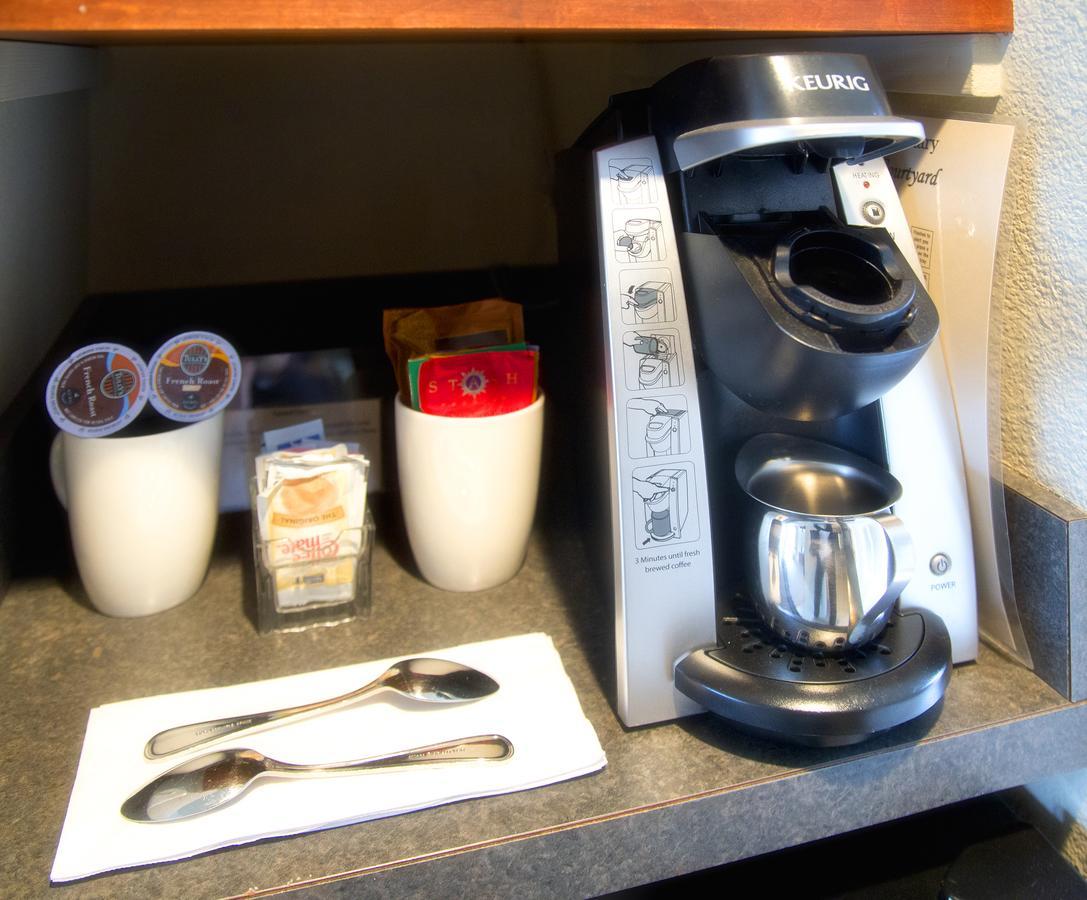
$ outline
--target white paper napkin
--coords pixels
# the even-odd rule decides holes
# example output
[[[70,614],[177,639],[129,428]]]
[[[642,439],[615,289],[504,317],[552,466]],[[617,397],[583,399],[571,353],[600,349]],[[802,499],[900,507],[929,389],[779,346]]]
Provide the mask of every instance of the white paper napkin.
[[[364,821],[459,800],[528,789],[600,770],[607,762],[593,728],[586,718],[549,636],[530,634],[259,682],[119,702],[93,709],[51,875],[52,881],[67,881],[121,868],[180,859],[216,848]],[[509,761],[457,763],[300,780],[261,780],[232,805],[192,819],[168,823],[136,823],[119,813],[122,802],[160,774],[210,749],[245,746],[285,762],[310,763],[346,761],[461,737],[500,733],[512,742],[516,751]],[[147,760],[142,752],[150,736],[171,726],[285,707],[339,695],[366,684],[397,660],[409,656],[436,656],[473,666],[495,678],[501,689],[481,701],[443,706],[415,703],[386,692],[348,708],[256,733],[244,733],[158,760]]]

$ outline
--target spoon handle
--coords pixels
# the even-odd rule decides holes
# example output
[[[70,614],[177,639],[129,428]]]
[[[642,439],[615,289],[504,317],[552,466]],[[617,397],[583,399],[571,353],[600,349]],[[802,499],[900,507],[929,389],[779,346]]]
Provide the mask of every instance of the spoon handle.
[[[173,727],[154,735],[145,746],[145,757],[154,759],[199,746],[228,735],[262,729],[288,718],[298,718],[357,700],[384,687],[384,676],[360,688],[343,695],[303,705],[235,717],[219,719]]]
[[[446,741],[385,755],[346,762],[319,764],[297,764],[268,760],[270,773],[277,775],[335,775],[373,769],[435,764],[463,761],[482,760],[500,761],[510,758],[514,752],[513,744],[505,737],[494,733]]]

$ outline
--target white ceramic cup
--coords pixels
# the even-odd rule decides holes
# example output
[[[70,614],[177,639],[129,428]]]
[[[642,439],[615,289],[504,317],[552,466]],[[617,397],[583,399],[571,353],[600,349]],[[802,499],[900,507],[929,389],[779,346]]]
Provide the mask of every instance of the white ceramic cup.
[[[416,411],[396,399],[395,426],[401,500],[411,549],[423,577],[434,586],[451,591],[477,591],[497,586],[512,578],[523,565],[535,512],[538,492],[544,417],[544,398],[542,393],[532,405],[511,413],[485,417],[446,417]]]
[[[54,489],[67,510],[75,558],[86,593],[97,610],[110,616],[129,617],[153,614],[173,607],[195,594],[205,578],[218,519],[219,472],[223,438],[223,413],[219,413],[205,420],[179,428],[147,436],[82,438],[61,431],[51,447],[50,466]]]

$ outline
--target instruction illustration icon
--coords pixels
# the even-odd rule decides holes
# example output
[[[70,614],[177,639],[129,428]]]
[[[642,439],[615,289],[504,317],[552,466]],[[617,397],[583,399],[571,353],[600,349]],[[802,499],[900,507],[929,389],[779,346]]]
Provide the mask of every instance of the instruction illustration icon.
[[[665,259],[665,251],[662,224],[658,210],[647,210],[644,215],[634,215],[635,211],[627,212],[619,209],[613,216],[613,249],[616,260],[622,263],[655,262]]]
[[[633,507],[635,519],[635,545],[639,550],[652,545],[689,542],[698,539],[698,527],[695,502],[691,493],[694,484],[693,469],[687,462],[659,469],[649,468],[634,469],[632,479],[632,489],[635,496]]]
[[[648,158],[609,160],[609,175],[617,205],[622,206],[641,206],[656,202],[653,179],[654,173],[652,161]]]
[[[625,370],[627,387],[634,391],[640,391],[681,386],[684,382],[683,364],[678,351],[679,337],[677,332],[666,329],[656,329],[649,331],[629,332],[623,336]]]
[[[658,398],[638,397],[627,400],[627,444],[629,455],[635,458],[649,458],[681,454],[690,451],[690,439],[686,400],[683,396],[669,396]]]
[[[624,323],[635,325],[644,323],[676,321],[676,308],[671,273],[666,269],[641,269],[620,271],[620,283],[623,289],[620,299],[621,318]]]

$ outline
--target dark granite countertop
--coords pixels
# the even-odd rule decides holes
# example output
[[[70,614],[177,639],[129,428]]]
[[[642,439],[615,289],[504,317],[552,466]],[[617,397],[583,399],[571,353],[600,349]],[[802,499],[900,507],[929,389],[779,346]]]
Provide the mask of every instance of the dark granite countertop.
[[[707,714],[638,730],[621,727],[610,705],[607,648],[612,636],[605,603],[590,578],[578,529],[556,524],[538,529],[522,574],[503,587],[473,595],[444,594],[420,581],[397,540],[380,544],[374,556],[374,602],[371,616],[339,627],[259,637],[251,623],[251,573],[237,553],[245,525],[230,522],[202,591],[178,608],[146,619],[112,620],[90,610],[72,579],[16,580],[0,605],[3,772],[7,843],[0,865],[0,894],[94,897],[213,896],[273,893],[293,886],[312,896],[448,894],[469,883],[477,896],[590,896],[836,834],[1087,765],[1087,704],[1071,704],[1029,672],[984,647],[978,662],[955,670],[942,712],[934,723],[909,725],[852,749],[819,750],[783,747],[739,734]],[[602,773],[527,792],[465,802],[363,824],[223,850],[186,860],[51,887],[48,877],[77,763],[89,708],[105,703],[160,693],[225,685],[534,631],[551,635],[609,758]]]

